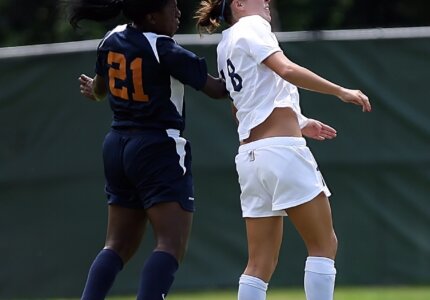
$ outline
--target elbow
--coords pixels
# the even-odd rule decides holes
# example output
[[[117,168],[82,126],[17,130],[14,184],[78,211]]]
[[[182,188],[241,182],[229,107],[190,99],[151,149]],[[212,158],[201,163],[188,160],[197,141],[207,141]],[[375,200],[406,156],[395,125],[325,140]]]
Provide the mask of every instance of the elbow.
[[[285,80],[290,81],[293,79],[296,72],[295,68],[292,66],[286,65],[288,66],[281,67],[283,68],[279,70],[278,75],[284,79]]]

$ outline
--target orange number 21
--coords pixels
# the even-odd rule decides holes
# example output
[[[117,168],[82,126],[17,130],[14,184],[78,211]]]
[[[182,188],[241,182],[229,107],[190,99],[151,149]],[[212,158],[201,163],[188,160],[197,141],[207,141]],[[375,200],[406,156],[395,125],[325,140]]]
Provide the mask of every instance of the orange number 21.
[[[109,69],[109,86],[111,93],[115,96],[125,100],[130,100],[128,94],[128,90],[126,86],[122,86],[121,88],[116,87],[115,84],[116,80],[126,80],[126,71],[127,65],[126,58],[123,54],[114,52],[109,52],[108,57],[108,64],[112,66]],[[132,100],[136,101],[145,102],[149,100],[149,96],[144,93],[141,66],[142,68],[142,58],[136,57],[138,58],[133,59],[130,65],[130,69],[132,73],[132,77],[134,93],[133,91],[132,95]],[[114,69],[113,65],[114,63],[118,65],[118,67]]]

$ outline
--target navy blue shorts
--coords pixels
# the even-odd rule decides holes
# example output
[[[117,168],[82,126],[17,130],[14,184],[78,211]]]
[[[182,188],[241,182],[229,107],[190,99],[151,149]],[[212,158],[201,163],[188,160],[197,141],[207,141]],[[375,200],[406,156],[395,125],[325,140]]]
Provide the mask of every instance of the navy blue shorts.
[[[113,204],[131,208],[142,208],[146,209],[158,203],[167,202],[178,202],[184,210],[194,211],[194,194],[191,167],[191,150],[189,142],[179,135],[179,131],[171,129],[167,130],[144,129],[131,131],[112,129],[105,137],[103,148],[104,169],[106,182],[105,189],[109,204]]]

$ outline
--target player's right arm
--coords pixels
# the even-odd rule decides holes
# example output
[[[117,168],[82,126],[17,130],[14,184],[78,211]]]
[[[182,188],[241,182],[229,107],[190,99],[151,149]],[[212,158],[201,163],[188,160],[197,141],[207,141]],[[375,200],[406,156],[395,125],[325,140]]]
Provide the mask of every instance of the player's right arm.
[[[81,74],[79,78],[80,86],[80,90],[83,95],[88,98],[95,101],[99,101],[103,100],[106,96],[107,92],[105,84],[103,79],[101,76],[97,75],[93,78],[90,77],[84,74]]]
[[[99,101],[103,100],[106,96],[107,92],[107,90],[104,79],[99,75],[95,75],[92,84],[93,93],[98,102]]]

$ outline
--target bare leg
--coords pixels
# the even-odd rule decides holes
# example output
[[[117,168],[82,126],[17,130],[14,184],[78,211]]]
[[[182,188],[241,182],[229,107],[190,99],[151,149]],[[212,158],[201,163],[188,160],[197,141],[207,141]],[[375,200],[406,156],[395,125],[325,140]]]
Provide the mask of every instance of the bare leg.
[[[104,249],[100,251],[91,266],[82,296],[81,300],[101,300],[105,298],[113,283],[118,273],[126,262],[130,259],[136,251],[142,238],[146,222],[146,216],[144,210],[137,210],[111,205],[109,209],[108,225],[106,241]]]
[[[268,283],[276,267],[277,263],[282,239],[283,227],[283,221],[282,217],[268,217],[264,218],[245,218],[247,233],[249,257],[247,266],[239,281],[238,300],[265,300]]]
[[[244,274],[253,276],[261,279],[266,282],[269,282],[278,262],[279,252],[282,240],[283,228],[283,218],[279,216],[274,217],[260,218],[245,218],[246,223],[248,247],[248,263],[246,268]]]
[[[287,212],[291,221],[298,231],[304,241],[308,251],[309,256],[317,256],[330,258],[334,260],[337,252],[337,239],[333,228],[331,210],[329,202],[326,196],[322,193],[321,193],[311,201],[295,207],[287,209]]]
[[[175,257],[178,262],[181,262],[185,254],[188,244],[192,223],[193,213],[182,209],[180,205],[176,202],[166,202],[154,206],[147,210],[148,217],[153,228],[156,240],[156,246],[154,251],[163,251],[168,253]]]
[[[333,226],[330,206],[327,197],[322,193],[313,200],[304,204],[287,210],[290,218],[305,242],[309,256],[306,261],[305,268],[304,286],[307,300],[331,300],[333,299],[336,270],[334,266],[334,259],[336,255],[337,247],[337,241]]]
[[[122,259],[125,265],[132,256],[133,256],[138,249],[144,233],[147,221],[147,217],[146,212],[142,209],[132,209],[110,204],[109,210],[107,234],[105,246],[105,249],[110,249],[116,252]]]

